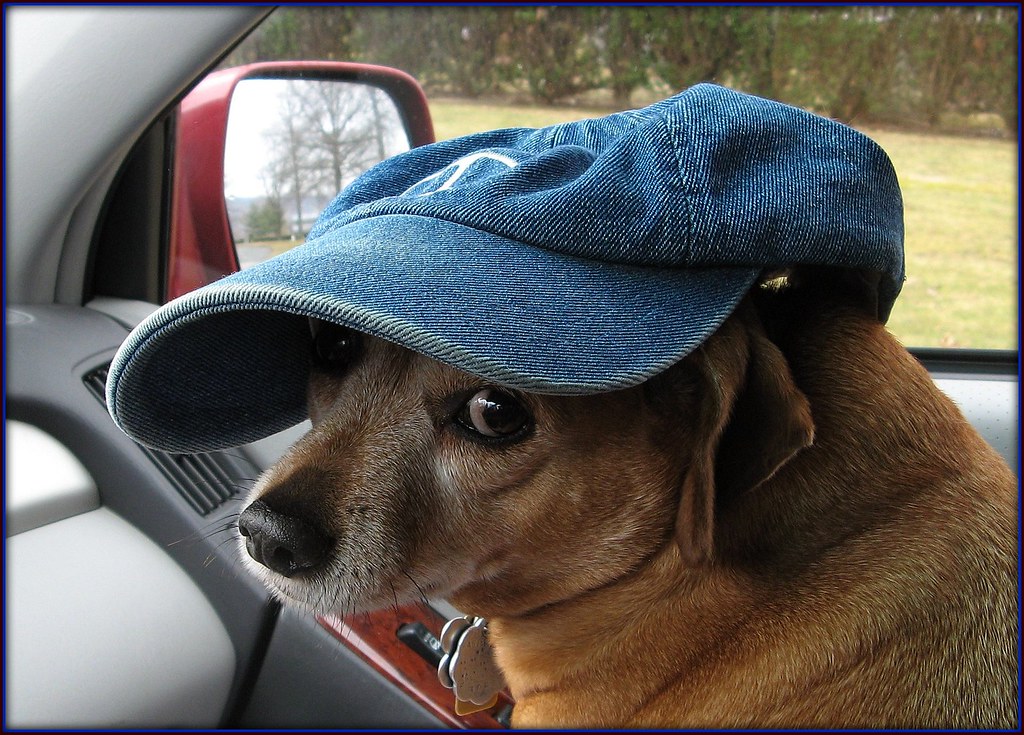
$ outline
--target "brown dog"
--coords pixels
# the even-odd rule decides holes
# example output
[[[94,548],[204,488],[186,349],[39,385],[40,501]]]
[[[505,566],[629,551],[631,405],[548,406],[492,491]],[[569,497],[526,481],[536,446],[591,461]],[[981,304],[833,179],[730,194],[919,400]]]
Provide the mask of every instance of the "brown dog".
[[[880,325],[862,291],[816,278],[754,293],[707,342],[676,366],[636,388],[586,397],[555,397],[503,392],[479,379],[382,341],[323,326],[317,337],[321,368],[314,370],[308,396],[314,428],[258,485],[242,526],[252,555],[269,567],[251,564],[281,596],[317,611],[353,612],[424,596],[448,596],[460,609],[489,619],[491,641],[516,703],[514,725],[646,727],[1015,727],[1017,722],[1016,478],[915,361]],[[263,537],[267,527],[290,542],[286,549]]]

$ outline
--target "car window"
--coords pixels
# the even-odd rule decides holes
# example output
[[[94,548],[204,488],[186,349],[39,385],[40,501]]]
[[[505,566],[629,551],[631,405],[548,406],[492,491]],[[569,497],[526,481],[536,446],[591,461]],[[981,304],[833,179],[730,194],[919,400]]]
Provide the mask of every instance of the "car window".
[[[397,67],[417,77],[427,93],[439,140],[503,126],[540,126],[643,106],[703,80],[786,102],[847,123],[871,136],[887,151],[897,171],[905,199],[907,279],[888,326],[909,347],[1017,348],[1018,159],[1017,54],[1017,7],[769,7],[618,6],[498,7],[286,7],[276,11],[225,61],[227,65],[277,59],[353,60]]]

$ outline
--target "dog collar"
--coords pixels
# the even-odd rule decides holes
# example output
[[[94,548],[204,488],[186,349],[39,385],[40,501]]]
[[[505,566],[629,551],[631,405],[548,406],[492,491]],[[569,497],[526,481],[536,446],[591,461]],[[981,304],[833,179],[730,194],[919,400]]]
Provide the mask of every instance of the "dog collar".
[[[455,713],[461,716],[488,709],[497,703],[499,692],[506,687],[504,678],[496,663],[489,641],[486,620],[478,617],[463,616],[449,620],[441,631],[440,642],[445,653],[438,666],[438,678],[445,687],[453,690],[455,695]]]

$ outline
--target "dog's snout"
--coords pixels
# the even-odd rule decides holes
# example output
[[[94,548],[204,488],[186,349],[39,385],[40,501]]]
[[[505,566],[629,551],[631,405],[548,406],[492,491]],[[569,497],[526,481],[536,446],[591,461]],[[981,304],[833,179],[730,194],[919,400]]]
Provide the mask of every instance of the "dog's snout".
[[[238,528],[245,541],[247,551],[254,560],[283,576],[290,577],[304,571],[312,570],[326,559],[331,548],[332,540],[312,524],[302,519],[274,511],[264,501],[256,500],[239,515]]]

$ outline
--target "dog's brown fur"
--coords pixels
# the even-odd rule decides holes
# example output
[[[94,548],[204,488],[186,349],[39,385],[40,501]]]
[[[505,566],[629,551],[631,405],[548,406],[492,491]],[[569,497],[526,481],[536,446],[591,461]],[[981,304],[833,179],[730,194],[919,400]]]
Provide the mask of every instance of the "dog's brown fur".
[[[421,595],[448,596],[464,611],[488,618],[495,651],[515,700],[515,726],[677,726],[1012,727],[1017,725],[1016,478],[915,361],[872,316],[863,291],[811,278],[808,283],[750,297],[703,346],[677,365],[637,388],[586,397],[520,396],[534,415],[535,429],[521,441],[493,447],[470,440],[451,427],[452,398],[486,385],[477,378],[373,339],[344,379],[313,375],[309,403],[315,428],[257,486],[255,494],[282,513],[315,519],[337,542],[329,566],[299,579],[264,575],[281,594],[313,609],[347,611],[384,606]]]

